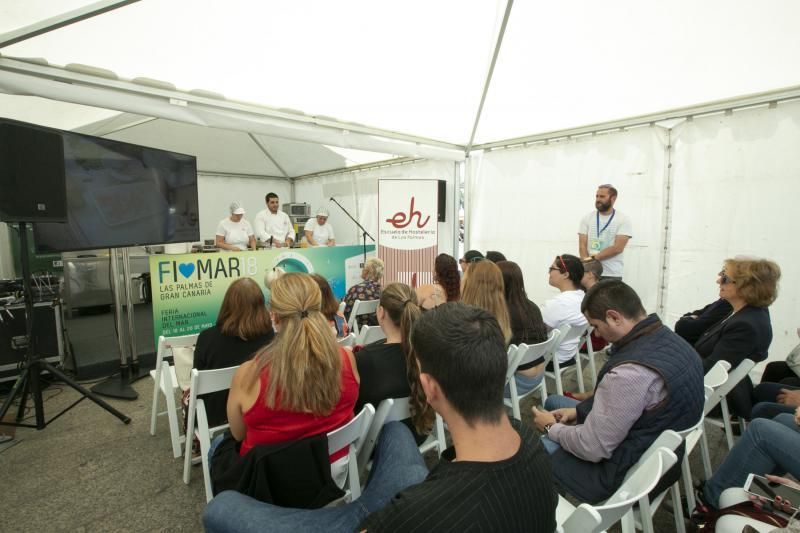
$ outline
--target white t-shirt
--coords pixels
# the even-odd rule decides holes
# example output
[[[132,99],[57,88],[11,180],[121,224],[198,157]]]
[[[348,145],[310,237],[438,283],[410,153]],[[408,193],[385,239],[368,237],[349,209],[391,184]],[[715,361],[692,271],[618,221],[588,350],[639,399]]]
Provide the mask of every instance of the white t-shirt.
[[[612,211],[612,215],[604,216],[595,210],[586,215],[580,223],[579,234],[587,235],[587,246],[589,254],[593,255],[614,244],[616,236],[620,235],[632,237],[632,223],[628,216],[616,210]],[[610,258],[602,260],[603,270],[602,276],[623,277],[624,252]],[[599,231],[598,228],[598,217],[599,219]]]
[[[583,290],[563,291],[551,299],[546,301],[541,309],[543,320],[549,328],[557,328],[565,324],[583,330],[587,325],[587,320],[580,310],[581,304],[585,294]],[[561,344],[556,353],[559,363],[571,360],[577,351],[580,337]]]
[[[312,232],[312,237],[317,246],[323,246],[327,245],[328,240],[335,239],[334,231],[331,225],[327,222],[323,225],[319,225],[316,220],[316,218],[310,218],[307,222],[304,229]]]
[[[224,242],[237,247],[241,250],[247,250],[250,236],[254,235],[253,229],[251,225],[247,220],[243,218],[238,222],[232,222],[228,216],[225,219],[221,220],[216,231],[216,235],[224,237]]]
[[[279,210],[276,214],[272,214],[268,209],[260,211],[256,216],[254,221],[256,237],[263,242],[269,242],[271,237],[276,241],[283,243],[288,238],[294,240],[295,236],[291,222],[288,215],[284,212]]]

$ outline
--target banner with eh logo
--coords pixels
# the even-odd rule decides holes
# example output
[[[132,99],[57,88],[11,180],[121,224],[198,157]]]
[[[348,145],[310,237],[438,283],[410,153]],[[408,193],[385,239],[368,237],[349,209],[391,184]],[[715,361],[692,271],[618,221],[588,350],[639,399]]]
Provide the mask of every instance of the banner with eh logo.
[[[406,283],[412,287],[433,283],[433,274],[435,259],[438,253],[438,224],[437,219],[438,197],[438,180],[407,180],[381,179],[379,183],[378,197],[379,201],[378,210],[379,217],[378,254],[385,264],[383,284],[398,282]]]
[[[269,292],[264,285],[264,274],[274,267],[280,267],[289,272],[318,273],[327,279],[336,297],[341,299],[351,286],[361,282],[361,265],[363,261],[363,247],[359,245],[316,248],[277,249],[241,252],[200,253],[173,255],[155,255],[150,257],[154,342],[156,346],[159,336],[177,336],[198,333],[215,324],[226,291],[232,282],[243,276],[252,278],[262,289],[267,303],[269,302]],[[368,255],[375,256],[375,245],[367,245]]]

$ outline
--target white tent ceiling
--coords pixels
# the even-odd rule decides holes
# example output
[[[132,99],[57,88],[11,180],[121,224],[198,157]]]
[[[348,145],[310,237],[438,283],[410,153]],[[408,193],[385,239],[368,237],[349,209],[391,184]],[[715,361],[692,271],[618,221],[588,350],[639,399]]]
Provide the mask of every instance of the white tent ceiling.
[[[180,122],[256,134],[268,149],[287,155],[263,166],[261,174],[282,175],[274,163],[292,177],[338,165],[334,147],[374,151],[355,162],[384,159],[392,155],[457,159],[456,151],[470,142],[499,36],[503,37],[474,139],[478,144],[596,123],[800,84],[800,32],[796,32],[800,3],[793,0],[768,0],[757,5],[719,0],[658,2],[609,1],[541,2],[518,0],[510,6],[507,28],[501,32],[507,0],[377,1],[373,0],[265,2],[194,0],[143,0],[1,48],[0,89],[11,94],[33,94],[102,108],[84,114],[84,124],[108,118],[102,107],[166,119],[131,127],[119,138],[152,139],[157,126],[168,132],[181,128]],[[0,40],[26,27],[94,3],[83,0],[5,0],[0,7]],[[176,96],[197,88],[225,95],[227,106],[223,115],[207,98],[178,106],[142,107],[144,86],[123,81],[142,77],[169,81],[180,91],[148,87],[146,96]],[[54,65],[84,64],[114,72],[122,82],[72,70],[19,63],[13,57],[39,57]],[[316,165],[295,161],[298,148],[285,138],[326,145],[327,160]],[[231,119],[231,107],[270,116],[244,124]],[[13,100],[1,99],[0,114],[24,119]],[[73,126],[79,125],[80,110],[67,113]],[[301,159],[325,159],[318,150]],[[106,123],[89,129],[114,131]],[[329,117],[358,122],[348,129],[345,123]]]

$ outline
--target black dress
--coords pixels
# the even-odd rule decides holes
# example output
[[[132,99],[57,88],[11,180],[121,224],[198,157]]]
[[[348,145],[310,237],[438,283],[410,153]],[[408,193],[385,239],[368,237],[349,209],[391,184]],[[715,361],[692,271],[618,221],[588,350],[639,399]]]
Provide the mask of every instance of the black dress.
[[[547,327],[543,320],[541,312],[537,305],[531,301],[526,299],[521,310],[516,306],[509,306],[508,309],[510,317],[512,333],[511,344],[518,345],[523,343],[529,345],[537,344],[546,341],[548,337]],[[518,370],[526,370],[544,362],[544,357],[518,367]]]
[[[215,325],[201,332],[198,338],[194,354],[193,367],[199,370],[205,370],[218,369],[240,365],[250,359],[254,353],[267,344],[274,338],[273,330],[257,338],[245,341],[238,337],[224,335],[219,326]],[[227,416],[226,408],[229,390],[199,396],[204,402],[209,422],[212,427],[227,422]]]

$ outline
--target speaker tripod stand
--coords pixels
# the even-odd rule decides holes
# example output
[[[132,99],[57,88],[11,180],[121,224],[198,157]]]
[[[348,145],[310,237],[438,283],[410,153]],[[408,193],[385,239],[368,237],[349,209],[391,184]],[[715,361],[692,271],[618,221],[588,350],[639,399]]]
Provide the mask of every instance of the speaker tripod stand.
[[[0,409],[0,425],[35,428],[41,430],[85,399],[89,399],[126,424],[130,423],[131,419],[82,386],[63,372],[42,358],[37,351],[36,338],[33,334],[33,297],[31,287],[31,275],[28,254],[27,229],[25,222],[19,222],[20,233],[21,259],[23,275],[23,290],[27,327],[26,333],[28,344],[24,365],[8,396]],[[48,420],[45,420],[44,404],[41,389],[40,374],[44,371],[48,372],[78,392],[81,396],[76,401]],[[35,415],[35,424],[24,423],[23,419],[29,395],[33,399]],[[19,398],[19,406],[14,423],[3,421],[15,398]]]

